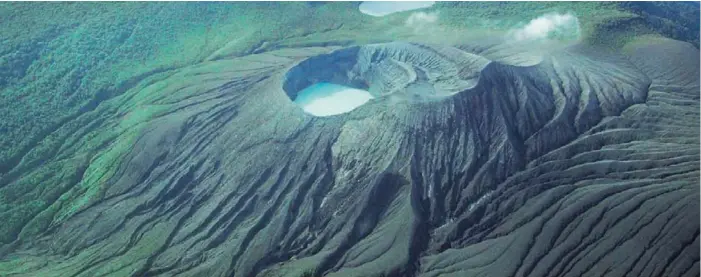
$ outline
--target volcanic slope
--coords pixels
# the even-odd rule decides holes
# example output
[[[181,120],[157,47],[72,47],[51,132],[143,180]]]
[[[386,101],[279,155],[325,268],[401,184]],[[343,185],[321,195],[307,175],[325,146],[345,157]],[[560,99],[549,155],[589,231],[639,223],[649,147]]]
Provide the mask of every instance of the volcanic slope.
[[[394,43],[343,48],[307,48],[279,50],[242,57],[209,62],[189,67],[123,97],[147,94],[150,107],[164,107],[143,129],[97,200],[40,235],[40,240],[21,239],[3,249],[2,276],[301,276],[305,274],[335,276],[699,276],[699,50],[687,43],[666,39],[643,39],[630,43],[621,54],[574,46],[545,56],[535,65],[516,67],[492,48],[472,45],[448,46]],[[306,114],[291,101],[305,84],[332,81],[383,94],[348,114],[319,118]],[[117,110],[109,110],[114,118],[128,117]],[[56,155],[71,152],[67,144]]]

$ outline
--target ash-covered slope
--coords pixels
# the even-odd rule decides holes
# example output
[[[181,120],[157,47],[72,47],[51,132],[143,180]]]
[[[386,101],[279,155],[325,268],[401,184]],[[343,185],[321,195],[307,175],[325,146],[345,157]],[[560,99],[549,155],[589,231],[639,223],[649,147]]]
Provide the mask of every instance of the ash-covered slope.
[[[515,66],[486,58],[479,52],[443,46],[396,43],[337,49],[319,48],[289,49],[202,64],[170,77],[185,80],[177,85],[161,85],[164,94],[179,95],[169,111],[151,121],[109,184],[101,199],[50,230],[37,241],[24,240],[4,249],[7,256],[25,259],[16,276],[300,276],[314,271],[314,275],[349,276],[698,276],[699,248],[699,51],[690,44],[669,40],[631,44],[626,55],[573,47],[544,57],[534,66]],[[299,89],[318,81],[332,81],[369,90],[380,97],[349,113],[333,117],[313,118],[291,103]],[[482,49],[465,45],[462,49]]]

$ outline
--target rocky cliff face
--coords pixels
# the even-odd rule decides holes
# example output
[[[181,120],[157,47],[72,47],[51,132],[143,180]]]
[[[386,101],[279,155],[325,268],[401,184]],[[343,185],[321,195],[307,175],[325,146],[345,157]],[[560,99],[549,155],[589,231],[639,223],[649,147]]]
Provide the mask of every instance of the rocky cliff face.
[[[29,264],[40,253],[54,258],[30,271],[33,276],[298,276],[313,271],[315,275],[342,276],[699,276],[699,51],[689,44],[670,40],[657,40],[631,44],[624,53],[611,53],[575,46],[540,57],[536,65],[519,66],[500,61],[495,46],[464,45],[446,46],[401,43],[377,44],[338,49],[322,48],[287,49],[199,65],[169,78],[184,80],[180,86],[162,86],[173,93],[188,92],[167,112],[150,122],[104,193],[105,197],[44,234],[42,240],[11,245],[13,254],[25,256]],[[321,80],[369,90],[378,97],[348,114],[319,118],[305,114],[291,102],[298,91]]]

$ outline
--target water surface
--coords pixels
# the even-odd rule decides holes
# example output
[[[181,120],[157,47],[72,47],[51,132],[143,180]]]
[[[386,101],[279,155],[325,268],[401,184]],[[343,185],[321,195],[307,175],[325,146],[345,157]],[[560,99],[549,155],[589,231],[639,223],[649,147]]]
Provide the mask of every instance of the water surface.
[[[360,4],[359,8],[360,12],[373,16],[383,16],[398,12],[426,8],[432,6],[436,1],[421,1],[403,2],[381,1],[365,1]]]
[[[367,91],[330,83],[321,82],[308,87],[300,92],[294,102],[301,107],[306,112],[315,116],[330,116],[349,112],[358,107],[364,104],[374,97]]]

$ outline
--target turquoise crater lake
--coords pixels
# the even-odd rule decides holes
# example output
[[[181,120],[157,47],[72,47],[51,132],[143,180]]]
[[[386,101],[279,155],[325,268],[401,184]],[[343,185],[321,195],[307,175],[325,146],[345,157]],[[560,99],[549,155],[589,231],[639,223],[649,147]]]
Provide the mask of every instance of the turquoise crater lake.
[[[293,102],[302,108],[307,113],[312,115],[321,117],[341,114],[349,112],[361,106],[374,98],[368,91],[357,89],[336,84],[321,82],[308,87],[301,91]]]

